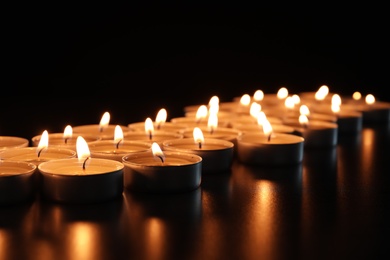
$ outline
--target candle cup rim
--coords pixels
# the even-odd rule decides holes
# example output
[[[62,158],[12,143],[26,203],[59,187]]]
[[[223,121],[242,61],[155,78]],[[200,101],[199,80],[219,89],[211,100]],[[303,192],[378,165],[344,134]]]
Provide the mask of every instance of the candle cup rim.
[[[20,141],[16,144],[12,144],[12,146],[0,146],[0,150],[8,149],[13,148],[24,147],[28,147],[29,143],[29,140],[26,138],[21,137],[17,136],[0,136],[0,142],[3,141],[11,140],[15,140]]]
[[[10,178],[17,176],[32,174],[38,169],[37,165],[34,164],[29,162],[17,160],[0,160],[0,169],[2,165],[6,166],[15,167],[19,167],[23,168],[24,171],[10,174],[6,174],[0,175],[1,177],[5,177]]]
[[[122,157],[122,163],[126,166],[132,165],[133,166],[152,167],[150,168],[157,167],[169,167],[188,166],[195,165],[202,162],[204,160],[201,156],[191,153],[171,151],[164,151],[165,156],[173,156],[181,158],[186,157],[184,158],[189,160],[188,163],[183,164],[179,165],[144,165],[144,164],[132,161],[130,160],[132,159],[153,158],[153,154],[149,151],[144,151],[146,152],[137,152],[129,154],[126,155]]]
[[[211,152],[220,150],[224,150],[231,149],[234,147],[234,143],[230,141],[224,139],[214,138],[205,138],[205,143],[203,144],[223,145],[223,147],[214,149],[200,149],[196,148],[196,143],[195,143],[193,138],[191,137],[185,137],[185,138],[169,140],[163,141],[162,146],[166,149],[171,149],[171,151],[182,151],[186,150],[190,151],[196,151]],[[177,148],[171,145],[173,144],[193,144],[194,148],[193,149],[189,148]]]

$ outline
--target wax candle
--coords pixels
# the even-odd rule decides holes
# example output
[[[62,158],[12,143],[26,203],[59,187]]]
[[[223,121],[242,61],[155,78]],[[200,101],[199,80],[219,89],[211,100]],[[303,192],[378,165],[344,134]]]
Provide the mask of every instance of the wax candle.
[[[303,157],[304,138],[293,134],[275,133],[270,134],[260,133],[247,133],[249,134],[244,134],[237,139],[237,158],[241,163],[253,165],[284,165],[300,163],[302,161]]]
[[[115,131],[115,136],[114,140],[101,140],[93,142],[88,143],[92,159],[93,158],[99,158],[115,160],[121,162],[122,162],[122,157],[130,153],[136,152],[147,151],[151,150],[151,143],[144,141],[128,140],[124,140],[123,132],[122,132],[120,127],[118,126],[116,133]]]
[[[85,134],[97,136],[104,140],[111,140],[114,138],[114,134],[116,125],[109,124],[110,120],[110,116],[109,112],[105,112],[102,117],[99,124],[94,124],[84,125],[74,126],[72,131],[76,134],[80,134],[81,135]],[[125,135],[131,130],[126,126],[121,125],[121,127]]]
[[[29,140],[25,138],[14,136],[0,136],[0,150],[3,149],[18,147],[25,147],[29,146]]]
[[[170,151],[178,152],[191,153],[196,154],[202,157],[203,161],[202,166],[202,173],[213,173],[226,171],[230,170],[233,158],[234,152],[234,146],[233,142],[226,140],[214,138],[205,138],[201,129],[195,126],[193,133],[193,138],[188,137],[188,138],[177,139],[165,141],[162,143],[163,150]]]
[[[65,203],[93,203],[106,201],[121,197],[123,190],[123,171],[124,165],[120,162],[113,160],[97,158],[91,158],[88,144],[82,136],[78,136],[76,142],[77,154],[78,158],[62,159],[52,160],[39,164],[38,169],[42,176],[41,194],[44,199]]]
[[[284,123],[294,127],[296,131],[295,132],[297,135],[302,136],[305,140],[305,147],[329,147],[337,145],[338,139],[338,127],[337,123],[330,122],[317,120],[309,120],[305,115],[301,115],[298,120],[292,120]]]
[[[22,161],[8,161],[0,160],[0,205],[7,205],[25,202],[29,201],[34,199],[35,189],[34,183],[34,179],[33,175],[36,170],[37,166],[35,164]]]
[[[54,147],[59,147],[71,149],[75,151],[76,151],[76,144],[77,136],[81,135],[87,142],[91,142],[99,140],[102,138],[98,135],[82,134],[73,134],[73,128],[69,125],[68,124],[65,128],[63,133],[48,133],[47,137],[48,139],[48,146]],[[40,141],[41,141],[42,135],[41,133],[41,135],[37,135],[33,137],[32,136],[31,142],[32,140],[32,146],[37,147]]]
[[[131,191],[159,193],[162,192],[180,192],[193,190],[199,187],[201,183],[202,167],[203,160],[200,156],[190,153],[167,151],[162,151],[160,146],[155,141],[152,145],[152,151],[144,152],[137,152],[129,154],[123,157],[124,171],[124,187]]]
[[[364,102],[356,102],[354,105],[352,102],[352,105],[357,111],[362,112],[363,120],[363,122],[370,123],[385,122],[389,122],[390,120],[390,104],[389,102],[377,101],[375,97],[371,94],[369,94],[365,96]]]

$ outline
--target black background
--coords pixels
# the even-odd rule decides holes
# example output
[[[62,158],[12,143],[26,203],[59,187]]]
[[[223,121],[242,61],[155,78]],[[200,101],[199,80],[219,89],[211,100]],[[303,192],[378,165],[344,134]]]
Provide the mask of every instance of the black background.
[[[183,107],[187,105],[206,103],[212,95],[218,95],[221,101],[230,101],[234,97],[260,89],[267,93],[274,93],[284,85],[291,92],[314,91],[324,84],[328,85],[331,91],[349,95],[357,89],[364,94],[371,93],[381,100],[390,100],[385,94],[387,84],[385,51],[386,37],[384,9],[379,6],[331,6],[327,3],[319,3],[315,6],[277,4],[273,7],[224,4],[164,4],[156,5],[143,3],[74,5],[46,4],[34,4],[4,8],[5,17],[2,32],[3,54],[3,78],[0,107],[0,134],[22,136],[30,138],[46,129],[50,132],[62,132],[66,125],[98,124],[103,113],[108,110],[111,115],[110,123],[126,125],[150,117],[154,118],[158,110],[164,107],[168,112],[168,119],[183,115]]]

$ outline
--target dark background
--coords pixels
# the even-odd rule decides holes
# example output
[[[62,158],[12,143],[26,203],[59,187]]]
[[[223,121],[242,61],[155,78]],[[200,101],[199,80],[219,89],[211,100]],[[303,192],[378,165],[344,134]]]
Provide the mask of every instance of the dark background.
[[[108,110],[111,115],[110,123],[126,125],[150,117],[154,118],[158,110],[164,107],[168,112],[168,119],[183,115],[183,107],[187,105],[206,103],[212,95],[218,95],[221,101],[230,101],[234,97],[260,89],[267,93],[274,93],[284,85],[291,92],[314,91],[324,84],[328,85],[331,91],[349,95],[357,89],[364,94],[371,93],[381,100],[390,100],[385,94],[388,79],[386,67],[385,50],[387,34],[384,11],[380,6],[350,6],[343,8],[319,2],[316,6],[282,5],[271,7],[259,6],[202,4],[158,5],[133,3],[129,4],[53,5],[33,4],[4,8],[5,18],[2,31],[3,55],[3,78],[0,107],[0,134],[20,136],[30,138],[46,129],[50,132],[62,132],[66,125],[98,124],[103,113]]]

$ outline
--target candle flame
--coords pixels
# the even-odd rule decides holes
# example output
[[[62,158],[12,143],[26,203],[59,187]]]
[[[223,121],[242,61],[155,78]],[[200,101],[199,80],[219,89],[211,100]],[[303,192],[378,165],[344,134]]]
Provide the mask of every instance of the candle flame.
[[[161,160],[162,163],[164,163],[165,159],[165,155],[162,151],[162,150],[159,145],[158,143],[154,142],[153,142],[151,147],[154,158],[157,159],[157,158]]]
[[[267,121],[268,121],[268,120],[264,112],[262,111],[260,111],[257,117],[257,123],[259,126],[263,126],[264,122]]]
[[[145,132],[147,136],[148,134],[150,140],[151,138],[152,140],[152,137],[154,133],[154,127],[152,119],[149,116],[145,121]]]
[[[66,144],[67,142],[67,140],[71,139],[73,134],[73,130],[71,126],[69,125],[67,125],[64,130],[63,137],[64,140]]]
[[[268,141],[270,141],[273,129],[269,121],[269,120],[266,119],[263,124],[263,130],[264,134],[268,137]]]
[[[340,111],[340,105],[336,103],[337,104],[333,104],[332,102],[331,107],[331,109],[333,113],[339,113]]]
[[[306,115],[302,114],[299,116],[299,123],[305,127],[307,127],[307,126],[309,122],[308,117]]]
[[[254,101],[262,101],[264,97],[264,92],[261,90],[256,90],[253,96]]]
[[[257,118],[257,114],[258,115],[262,108],[260,104],[256,102],[252,102],[251,106],[250,107],[250,115],[255,118]]]
[[[86,163],[90,157],[90,151],[87,143],[83,137],[82,136],[78,136],[76,142],[76,148],[78,159],[78,161],[83,163],[83,169],[85,169]]]
[[[310,111],[307,105],[301,105],[300,108],[300,114],[305,115],[308,117],[310,115]]]
[[[288,95],[288,91],[287,88],[283,87],[282,87],[278,90],[277,94],[277,98],[281,100],[281,99],[285,99]]]
[[[206,118],[208,114],[208,109],[206,105],[202,105],[197,109],[196,116],[196,122],[200,122],[201,120]]]
[[[249,106],[250,102],[251,102],[251,98],[249,94],[245,94],[241,96],[240,100],[240,104],[243,106]]]
[[[209,132],[212,133],[217,129],[218,123],[218,117],[217,113],[212,113],[211,115],[210,113],[208,120],[208,124],[207,124]]]
[[[322,85],[317,91],[315,94],[315,99],[318,100],[324,100],[327,95],[328,95],[329,91],[329,90],[328,86],[324,85]]]
[[[99,126],[100,131],[102,131],[109,125],[110,119],[110,114],[109,112],[105,112],[102,117],[100,121]]]
[[[40,140],[39,142],[36,150],[38,157],[40,157],[41,152],[48,147],[49,143],[48,131],[46,130],[45,129],[41,135]]]
[[[193,130],[193,136],[195,144],[198,144],[199,146],[199,148],[201,148],[203,143],[204,143],[204,136],[202,131],[199,127],[195,127]]]
[[[119,148],[119,145],[124,142],[122,142],[124,138],[123,131],[120,125],[116,125],[115,127],[114,136],[114,141],[116,148]]]
[[[209,101],[209,107],[211,107],[215,105],[215,106],[219,106],[219,97],[217,96],[212,96]]]
[[[360,100],[362,96],[360,92],[356,91],[352,94],[352,98],[357,101],[358,100]]]
[[[156,116],[156,118],[155,122],[157,126],[157,129],[159,129],[163,126],[166,121],[167,117],[167,113],[166,109],[162,108],[163,109],[160,109]]]
[[[299,95],[295,94],[291,96],[293,97],[292,98],[294,105],[296,105],[300,104],[300,100],[301,102]]]
[[[293,109],[295,105],[293,98],[289,96],[289,97],[286,98],[284,103],[286,108],[289,109]]]
[[[371,94],[367,94],[369,95],[366,95],[365,99],[366,103],[370,105],[375,103],[375,97]]]
[[[336,105],[340,106],[342,103],[342,102],[341,98],[339,94],[334,94],[333,96],[332,94],[332,98],[331,102],[333,106],[333,104]]]

